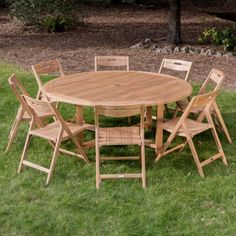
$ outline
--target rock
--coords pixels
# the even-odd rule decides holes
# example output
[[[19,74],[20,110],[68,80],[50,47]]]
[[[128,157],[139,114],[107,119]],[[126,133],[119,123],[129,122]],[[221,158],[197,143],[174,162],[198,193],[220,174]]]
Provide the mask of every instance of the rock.
[[[175,47],[173,51],[174,53],[178,53],[182,51],[181,50],[180,47]]]
[[[182,53],[189,53],[189,48],[187,47],[182,47],[181,50]]]
[[[201,48],[194,48],[195,54],[200,54],[201,52]]]
[[[134,45],[129,48],[136,49],[141,49],[141,45],[142,44],[138,43]]]
[[[161,53],[162,52],[162,48],[158,47],[157,48],[155,52],[157,53]]]
[[[173,47],[171,46],[167,46],[165,47],[160,51],[164,54],[169,54],[173,52]]]
[[[205,49],[203,47],[200,52],[200,55],[205,55]]]
[[[195,50],[192,48],[190,48],[189,50],[189,54],[193,54],[191,55],[196,54]]]
[[[150,38],[146,38],[143,42],[144,43],[142,43],[144,48],[146,49],[150,47],[153,43],[153,42]]]
[[[152,42],[152,39],[150,38],[146,38],[144,41],[144,43],[149,44],[153,43]]]
[[[222,55],[223,54],[219,51],[216,51],[215,56],[217,57],[221,57]]]
[[[212,51],[209,49],[206,51],[205,52],[203,55],[208,56],[212,56]]]
[[[150,50],[154,50],[158,48],[158,45],[154,43],[149,47]]]

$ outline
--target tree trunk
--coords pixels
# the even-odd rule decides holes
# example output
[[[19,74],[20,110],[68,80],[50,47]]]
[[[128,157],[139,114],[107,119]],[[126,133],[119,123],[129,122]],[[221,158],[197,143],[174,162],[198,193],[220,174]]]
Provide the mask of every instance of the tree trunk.
[[[167,42],[173,44],[178,45],[182,43],[181,37],[180,34],[181,15],[181,0],[168,0],[169,6],[169,16],[168,31]]]

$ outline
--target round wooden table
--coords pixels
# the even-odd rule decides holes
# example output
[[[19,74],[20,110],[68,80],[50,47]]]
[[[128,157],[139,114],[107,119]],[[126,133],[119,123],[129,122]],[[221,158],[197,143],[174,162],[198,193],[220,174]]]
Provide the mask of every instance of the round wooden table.
[[[102,71],[98,72],[86,72],[60,77],[47,82],[44,87],[48,97],[56,101],[77,105],[77,123],[82,124],[83,122],[83,117],[82,106],[109,105],[134,105],[157,106],[157,121],[156,140],[154,143],[150,143],[147,145],[154,148],[157,150],[162,147],[163,140],[163,131],[158,124],[158,122],[162,122],[164,111],[164,104],[175,102],[189,96],[192,92],[192,88],[190,84],[178,78],[168,75],[148,72],[132,71]],[[148,120],[151,121],[151,112],[148,108]]]

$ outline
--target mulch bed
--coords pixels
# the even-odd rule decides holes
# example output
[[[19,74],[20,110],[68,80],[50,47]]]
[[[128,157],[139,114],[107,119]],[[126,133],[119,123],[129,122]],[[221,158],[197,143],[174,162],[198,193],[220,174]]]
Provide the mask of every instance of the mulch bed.
[[[130,47],[146,38],[159,39],[165,37],[167,33],[167,10],[157,9],[146,9],[142,7],[134,6],[121,6],[109,8],[100,8],[90,7],[87,11],[88,16],[85,21],[85,24],[74,31],[55,34],[51,34],[46,32],[36,32],[31,29],[25,29],[8,17],[6,10],[0,10],[0,58],[5,61],[18,64],[23,68],[30,70],[30,65],[45,60],[57,58],[61,61],[62,65],[67,73],[72,73],[82,71],[94,70],[94,55],[128,55],[130,58],[130,70],[158,71],[162,57],[190,60],[194,62],[190,78],[197,81],[205,79],[205,78],[213,66],[224,71],[227,76],[223,86],[234,89],[236,88],[236,58],[221,58],[202,56],[186,55],[182,54],[168,55],[157,54],[148,50],[140,50],[130,49]],[[197,9],[192,8],[190,9],[184,9],[182,16],[182,36],[184,43],[192,45],[197,44],[197,36],[203,29],[211,27],[223,27],[230,26],[232,23],[222,20],[198,11]]]

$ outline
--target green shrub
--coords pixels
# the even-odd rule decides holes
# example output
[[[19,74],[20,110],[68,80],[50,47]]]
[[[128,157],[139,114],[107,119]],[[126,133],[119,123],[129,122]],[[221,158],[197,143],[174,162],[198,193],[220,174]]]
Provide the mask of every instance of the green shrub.
[[[84,17],[82,13],[82,6],[77,4],[75,0],[15,0],[9,0],[10,8],[11,15],[22,22],[25,25],[34,26],[40,29],[45,29],[51,32],[60,32],[71,29],[75,28],[77,25],[83,21]]]
[[[233,51],[236,45],[236,27],[231,27],[233,28],[228,28],[221,30],[215,28],[205,29],[199,37],[198,36],[198,41],[201,43],[213,43],[216,45],[222,45],[225,51]]]

